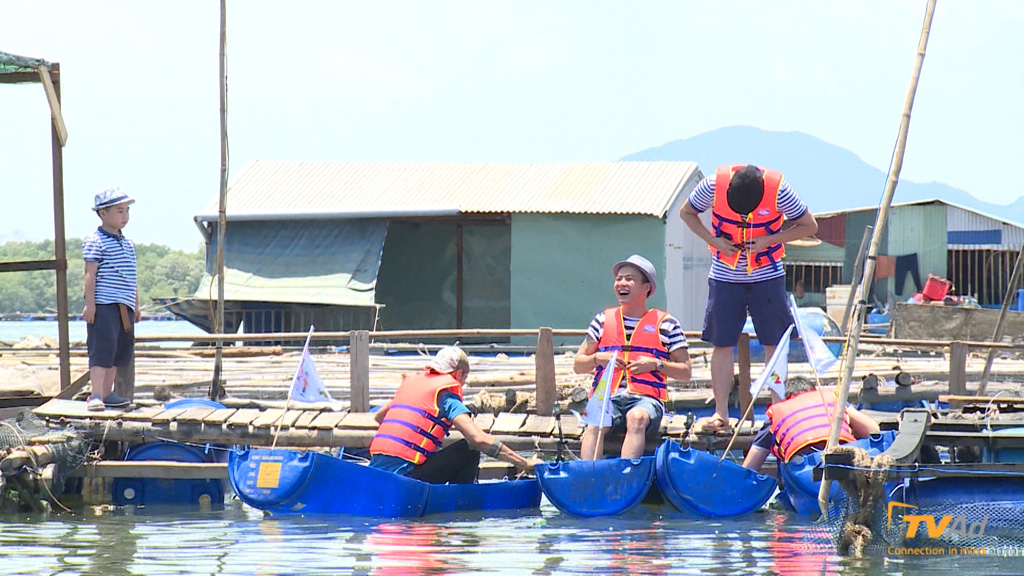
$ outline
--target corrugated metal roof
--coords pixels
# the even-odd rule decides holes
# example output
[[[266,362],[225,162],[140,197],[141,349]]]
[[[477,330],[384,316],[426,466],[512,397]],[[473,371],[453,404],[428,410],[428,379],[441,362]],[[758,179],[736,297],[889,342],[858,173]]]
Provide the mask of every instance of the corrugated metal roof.
[[[609,162],[546,164],[490,164],[323,162],[255,161],[245,165],[228,186],[227,218],[272,219],[300,216],[341,217],[362,215],[409,216],[448,213],[534,213],[635,214],[664,217],[668,208],[687,182],[699,172],[695,162]],[[199,221],[216,220],[219,199],[215,198],[195,217]]]
[[[1022,224],[986,213],[970,207],[940,199],[935,198],[901,203],[893,203],[890,208],[909,206],[917,206],[929,204],[942,204],[948,206],[975,213],[1012,226],[1021,227]],[[878,210],[879,206],[869,206],[857,208],[818,213],[813,214],[816,218],[821,217],[826,217],[846,213],[851,213]]]
[[[928,205],[941,205],[945,207],[946,225],[947,233],[986,231],[1000,231],[997,242],[958,242],[947,241],[947,247],[965,249],[990,249],[994,247],[1004,250],[1019,250],[1024,239],[1024,228],[1018,223],[985,213],[969,207],[939,199],[924,200],[894,204],[890,207],[894,209],[922,207]],[[815,214],[815,218],[824,218],[840,214],[878,210],[877,206]],[[889,249],[894,249],[891,244]],[[957,235],[957,239],[963,236]]]

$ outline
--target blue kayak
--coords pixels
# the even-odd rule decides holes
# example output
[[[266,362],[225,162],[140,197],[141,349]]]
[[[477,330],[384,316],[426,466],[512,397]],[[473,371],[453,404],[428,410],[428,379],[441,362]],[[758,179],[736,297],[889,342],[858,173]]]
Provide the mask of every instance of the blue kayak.
[[[655,472],[654,457],[645,456],[639,459],[612,458],[597,460],[581,460],[539,464],[534,469],[543,494],[556,508],[565,513],[583,517],[592,517],[621,514],[635,507],[644,499],[652,485]]]
[[[822,464],[822,452],[817,452],[806,456],[796,456],[788,462],[780,463],[779,468],[784,488],[783,492],[794,509],[801,514],[811,516],[819,516],[818,495],[820,483],[813,480],[813,470]],[[845,444],[865,449],[871,457],[885,452],[895,439],[897,432],[893,430]],[[833,482],[828,500],[833,501],[842,495],[837,482]]]
[[[322,453],[275,449],[232,450],[228,459],[228,474],[232,487],[243,502],[255,508],[275,514],[344,514],[368,517],[397,518],[412,518],[440,512],[498,511],[538,509],[541,497],[540,487],[535,479],[511,480],[471,484],[435,485]]]
[[[667,439],[658,448],[655,456],[657,482],[663,494],[677,509],[705,517],[722,518],[743,516],[759,509],[771,498],[777,487],[776,479],[756,472],[704,451],[681,447],[675,440]]]

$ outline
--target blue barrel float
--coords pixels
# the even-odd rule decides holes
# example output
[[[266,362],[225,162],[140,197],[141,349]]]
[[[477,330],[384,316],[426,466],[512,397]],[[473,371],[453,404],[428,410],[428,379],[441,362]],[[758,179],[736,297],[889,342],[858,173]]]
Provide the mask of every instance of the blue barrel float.
[[[645,456],[638,459],[612,458],[597,460],[582,460],[537,464],[534,469],[542,491],[552,505],[564,513],[585,517],[590,517],[621,514],[640,504],[651,488],[655,474],[654,456]]]
[[[681,511],[687,511],[700,516],[714,518],[725,518],[742,516],[760,509],[773,495],[777,487],[776,479],[756,472],[704,451],[681,446],[673,440],[667,439],[658,447],[655,458],[657,483],[666,499]]]
[[[224,503],[224,481],[213,479],[122,478],[115,478],[112,483],[112,500],[115,505],[157,506],[184,505],[222,507]],[[125,456],[125,461],[157,461],[203,463],[224,461],[225,457],[219,447],[190,445],[173,442],[157,441],[131,446]],[[222,404],[204,399],[182,399],[167,404],[165,409],[178,409],[204,407],[215,408],[224,408]]]

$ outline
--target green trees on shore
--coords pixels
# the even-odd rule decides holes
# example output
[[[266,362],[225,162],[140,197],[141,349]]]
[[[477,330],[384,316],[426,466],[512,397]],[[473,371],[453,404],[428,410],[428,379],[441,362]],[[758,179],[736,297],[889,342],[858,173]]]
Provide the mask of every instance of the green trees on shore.
[[[184,297],[192,295],[201,281],[204,271],[204,253],[199,249],[192,253],[174,250],[160,244],[136,244],[140,298],[144,312],[152,308],[150,297]],[[0,314],[54,312],[56,308],[56,274],[51,270],[21,272],[8,272],[0,274]],[[84,282],[84,264],[82,260],[82,238],[68,238],[67,244],[69,314],[80,314],[84,306],[83,286]],[[54,255],[54,240],[9,242],[0,246],[0,262],[20,261],[52,260]]]

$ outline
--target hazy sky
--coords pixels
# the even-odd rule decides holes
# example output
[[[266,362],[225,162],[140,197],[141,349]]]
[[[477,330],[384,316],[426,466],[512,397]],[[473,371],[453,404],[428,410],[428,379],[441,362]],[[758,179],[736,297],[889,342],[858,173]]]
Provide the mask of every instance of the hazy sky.
[[[914,62],[926,0],[802,0],[712,1],[708,0],[328,1],[230,1],[228,7],[230,174],[252,160],[507,162],[608,161],[650,147],[731,125],[751,125],[767,130],[804,132],[850,150],[884,172],[888,167]],[[0,50],[61,63],[64,114],[70,136],[64,154],[67,237],[82,237],[99,222],[89,209],[95,192],[117,183],[138,199],[127,232],[137,243],[163,243],[179,249],[195,249],[201,240],[191,217],[218,194],[220,163],[218,81],[219,2],[215,1],[0,1]],[[940,181],[1003,205],[1024,194],[1022,180],[1001,175],[1003,167],[1017,169],[1024,154],[1024,71],[1024,2],[1017,0],[939,0],[914,110],[902,177],[916,182]],[[0,215],[0,239],[19,232],[30,240],[53,236],[49,114],[41,85],[0,85],[1,197],[9,201]]]

